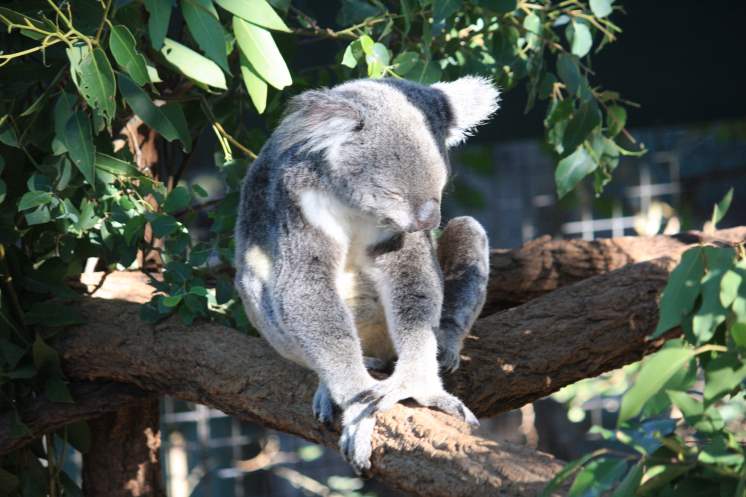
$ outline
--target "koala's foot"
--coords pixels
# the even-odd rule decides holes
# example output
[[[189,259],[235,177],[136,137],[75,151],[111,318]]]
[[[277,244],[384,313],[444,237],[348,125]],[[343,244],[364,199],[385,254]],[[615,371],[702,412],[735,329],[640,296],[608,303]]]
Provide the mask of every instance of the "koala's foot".
[[[325,425],[329,425],[333,422],[334,416],[334,410],[335,406],[330,393],[328,389],[324,383],[320,382],[314,395],[313,400],[313,413],[316,419]]]
[[[398,382],[396,378],[390,378],[384,381],[391,381],[394,385],[390,392],[378,402],[377,409],[381,411],[387,410],[401,400],[411,398],[422,406],[435,408],[460,419],[472,426],[479,426],[479,421],[469,408],[465,406],[461,400],[445,391],[440,385],[431,385],[425,382],[420,382],[406,377]]]
[[[460,364],[460,352],[461,348],[460,344],[454,345],[447,344],[441,345],[439,343],[438,356],[438,361],[441,371],[452,373],[456,371]]]
[[[370,458],[372,450],[371,440],[375,424],[375,415],[380,409],[381,400],[391,393],[392,385],[384,381],[379,381],[371,388],[360,393],[351,400],[343,411],[342,422],[342,432],[339,442],[340,450],[343,456],[358,475],[365,475],[370,468]]]

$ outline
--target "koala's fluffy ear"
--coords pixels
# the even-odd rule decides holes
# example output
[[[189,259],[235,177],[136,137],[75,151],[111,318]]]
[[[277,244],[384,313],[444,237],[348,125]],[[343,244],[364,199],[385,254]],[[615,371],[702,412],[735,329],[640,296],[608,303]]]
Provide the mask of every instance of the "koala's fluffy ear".
[[[441,91],[446,95],[453,118],[446,137],[446,146],[451,147],[457,145],[465,141],[467,137],[472,135],[476,127],[487,121],[494,112],[498,109],[500,96],[499,90],[489,79],[475,76],[466,76],[452,82],[440,82],[430,86]]]
[[[295,144],[300,144],[309,152],[323,151],[328,155],[334,151],[336,147],[348,139],[350,134],[354,133],[363,127],[363,113],[352,99],[346,97],[343,93],[325,89],[307,91],[291,99],[289,103],[283,119],[275,133],[278,137],[280,147],[286,149]]]

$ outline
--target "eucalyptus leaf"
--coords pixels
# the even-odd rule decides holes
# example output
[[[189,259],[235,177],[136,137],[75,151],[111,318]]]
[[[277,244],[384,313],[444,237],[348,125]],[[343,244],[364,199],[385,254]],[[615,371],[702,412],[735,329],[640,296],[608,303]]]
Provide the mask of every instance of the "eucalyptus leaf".
[[[251,64],[253,68],[262,79],[277,89],[281,89],[292,84],[292,78],[283,58],[270,33],[265,29],[245,21],[238,17],[233,17],[233,27],[237,42],[242,53]]]
[[[585,148],[580,146],[571,154],[560,161],[555,172],[555,180],[558,197],[561,198],[571,191],[583,178],[590,174],[596,169],[597,165]]]
[[[287,32],[291,31],[270,5],[264,0],[214,0],[219,6],[244,20],[261,27],[272,30]]]
[[[165,37],[161,51],[165,59],[172,64],[188,77],[203,84],[224,90],[227,89],[225,77],[219,66],[214,62],[182,44]]]
[[[147,63],[143,55],[137,51],[136,44],[134,37],[127,27],[122,25],[112,26],[109,41],[109,48],[117,64],[140,86],[142,86],[150,81],[147,68]]]
[[[95,189],[95,147],[93,141],[90,119],[84,111],[79,110],[71,114],[65,125],[64,132],[64,142],[69,156],[71,160],[84,177],[91,187]]]
[[[259,75],[243,54],[240,54],[240,67],[243,80],[248,93],[258,113],[262,114],[266,108],[268,85]]]
[[[152,46],[155,50],[159,50],[163,47],[164,41],[168,31],[173,3],[173,0],[144,0],[145,6],[149,13],[148,24],[148,31]]]
[[[225,32],[222,25],[216,15],[211,12],[212,4],[212,0],[182,0],[181,4],[182,8],[182,13],[186,22],[188,29],[203,51],[209,58],[220,66],[226,73],[230,73],[226,51]]]

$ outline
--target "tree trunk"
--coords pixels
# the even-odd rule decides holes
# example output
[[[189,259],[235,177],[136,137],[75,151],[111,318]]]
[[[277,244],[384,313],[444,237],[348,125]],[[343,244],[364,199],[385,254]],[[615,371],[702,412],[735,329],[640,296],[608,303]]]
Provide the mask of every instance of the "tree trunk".
[[[157,396],[151,396],[136,403],[104,415],[89,422],[92,434],[91,449],[83,456],[82,487],[84,494],[88,496],[129,497],[165,497],[162,482],[162,474],[159,456],[160,440],[159,417],[159,401]]]

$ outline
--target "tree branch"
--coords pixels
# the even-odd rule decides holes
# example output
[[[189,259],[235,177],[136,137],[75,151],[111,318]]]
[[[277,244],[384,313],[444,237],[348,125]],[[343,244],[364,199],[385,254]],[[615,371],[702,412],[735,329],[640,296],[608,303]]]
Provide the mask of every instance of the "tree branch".
[[[594,376],[637,359],[661,345],[662,339],[651,343],[644,338],[653,330],[657,319],[656,297],[686,242],[640,238],[596,243],[538,241],[533,243],[577,246],[583,260],[606,260],[605,264],[594,264],[582,274],[589,275],[623,264],[614,258],[595,255],[619,251],[625,259],[648,258],[644,250],[635,250],[635,239],[657,256],[663,251],[673,256],[627,266],[619,270],[586,279],[517,307],[479,319],[465,348],[462,368],[448,379],[449,387],[481,416],[491,415],[534,400],[582,378]],[[89,323],[66,331],[55,345],[62,354],[65,371],[71,379],[120,382],[218,408],[227,413],[336,448],[339,428],[327,430],[312,418],[310,404],[317,380],[307,371],[280,358],[263,340],[212,324],[186,326],[174,318],[152,327],[140,321],[136,303],[93,298],[85,300],[83,311]],[[469,434],[467,428],[450,416],[420,407],[399,405],[379,417],[373,441],[372,472],[393,486],[420,496],[536,495],[560,466],[553,458],[524,447],[490,441]],[[555,289],[573,278],[553,277],[568,273],[567,268],[585,266],[568,258],[548,266],[556,271],[535,273],[533,293],[541,282],[555,281]],[[122,286],[130,295],[147,293],[142,282]]]
[[[635,263],[666,256],[678,259],[682,252],[693,245],[700,243],[738,243],[746,240],[746,226],[717,231],[711,234],[694,231],[672,235],[663,235],[644,237],[619,237],[589,241],[577,239],[569,240],[553,240],[548,235],[531,241],[516,249],[496,249],[491,252],[490,263],[490,279],[488,293],[482,316],[522,304],[564,286]]]

